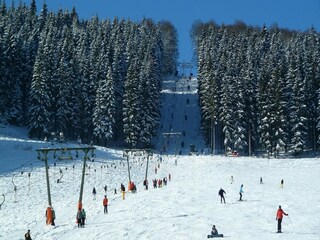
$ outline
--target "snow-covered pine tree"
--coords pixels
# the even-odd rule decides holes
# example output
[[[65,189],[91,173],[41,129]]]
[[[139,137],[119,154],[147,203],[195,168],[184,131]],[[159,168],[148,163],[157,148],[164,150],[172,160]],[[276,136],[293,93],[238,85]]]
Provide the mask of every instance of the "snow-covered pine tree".
[[[299,38],[297,38],[295,42],[295,47],[290,59],[289,60],[288,80],[293,82],[292,96],[290,108],[291,140],[291,145],[290,149],[295,155],[300,154],[303,152],[306,146],[307,127],[306,108],[306,88],[302,64],[303,59],[301,53],[302,49],[299,43]]]
[[[29,135],[32,137],[42,138],[48,135],[51,127],[50,114],[49,110],[51,106],[50,99],[50,93],[47,74],[45,67],[46,67],[46,58],[44,50],[47,35],[45,31],[43,31],[40,37],[39,47],[35,63],[29,98],[28,121]]]

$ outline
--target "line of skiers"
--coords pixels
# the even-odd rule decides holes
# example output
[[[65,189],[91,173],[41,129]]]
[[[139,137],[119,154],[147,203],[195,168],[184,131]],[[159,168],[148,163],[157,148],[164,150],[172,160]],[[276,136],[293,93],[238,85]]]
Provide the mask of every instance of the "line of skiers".
[[[162,186],[166,186],[168,181],[167,178],[167,177],[162,178],[164,179],[155,179],[151,180],[153,181],[153,188],[161,188]],[[170,180],[171,182],[171,178],[170,176]]]

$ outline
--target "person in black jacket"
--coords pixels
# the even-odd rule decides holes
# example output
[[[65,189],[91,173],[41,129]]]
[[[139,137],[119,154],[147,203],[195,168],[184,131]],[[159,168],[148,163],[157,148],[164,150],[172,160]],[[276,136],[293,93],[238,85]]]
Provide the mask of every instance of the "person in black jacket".
[[[221,199],[221,204],[223,199],[224,203],[226,203],[225,199],[224,194],[226,194],[226,193],[221,187],[218,194],[220,195]]]
[[[30,233],[30,230],[28,230],[26,234],[23,236],[25,236],[25,240],[32,240]]]
[[[223,234],[219,234],[217,229],[216,228],[214,224],[212,227],[211,234],[206,237],[211,238],[219,238],[225,236]]]

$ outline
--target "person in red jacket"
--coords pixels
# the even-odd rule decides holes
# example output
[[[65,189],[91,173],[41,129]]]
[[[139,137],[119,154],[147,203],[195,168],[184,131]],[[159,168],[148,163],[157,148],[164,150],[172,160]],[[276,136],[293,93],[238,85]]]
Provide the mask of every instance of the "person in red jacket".
[[[108,214],[108,199],[106,195],[105,196],[103,200],[104,212],[106,214]]]
[[[285,213],[282,209],[280,205],[279,208],[277,211],[276,216],[276,220],[278,220],[278,229],[277,233],[281,233],[281,226],[283,215],[289,216],[287,215],[289,214]]]

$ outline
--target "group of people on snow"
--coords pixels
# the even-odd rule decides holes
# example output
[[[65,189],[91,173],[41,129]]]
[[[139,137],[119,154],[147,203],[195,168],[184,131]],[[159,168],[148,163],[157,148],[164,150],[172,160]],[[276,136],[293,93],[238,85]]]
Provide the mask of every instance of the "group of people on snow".
[[[218,193],[218,194],[220,197],[221,203],[224,203],[222,202],[226,203],[225,199],[224,194],[226,194],[225,190],[221,188],[220,189]],[[242,193],[244,193],[243,189],[243,185],[242,183],[240,187],[239,194],[240,196],[239,201],[242,201]]]
[[[276,214],[276,219],[278,223],[277,230],[278,228],[277,233],[281,233],[282,232],[281,228],[282,218],[283,220],[283,215],[288,216],[288,214],[283,211],[280,205],[279,207]],[[208,238],[221,237],[223,237],[223,234],[218,234],[218,232],[214,224],[210,235],[208,235]],[[225,190],[221,188],[220,189],[218,192],[219,197],[220,195],[220,199],[221,203],[226,203],[224,195],[226,194]],[[242,194],[244,193],[243,189],[243,185],[242,183],[240,187],[239,194],[240,196],[239,201],[243,201],[242,198]],[[283,188],[284,186],[284,181],[285,180],[281,179],[280,184],[280,188]],[[230,179],[231,180],[231,184],[232,184],[234,180],[232,175]],[[263,184],[263,180],[261,176],[260,179],[260,184]]]
[[[84,227],[85,225],[86,213],[83,207],[82,209],[80,208],[79,207],[77,214],[77,220],[78,228],[80,227]]]

